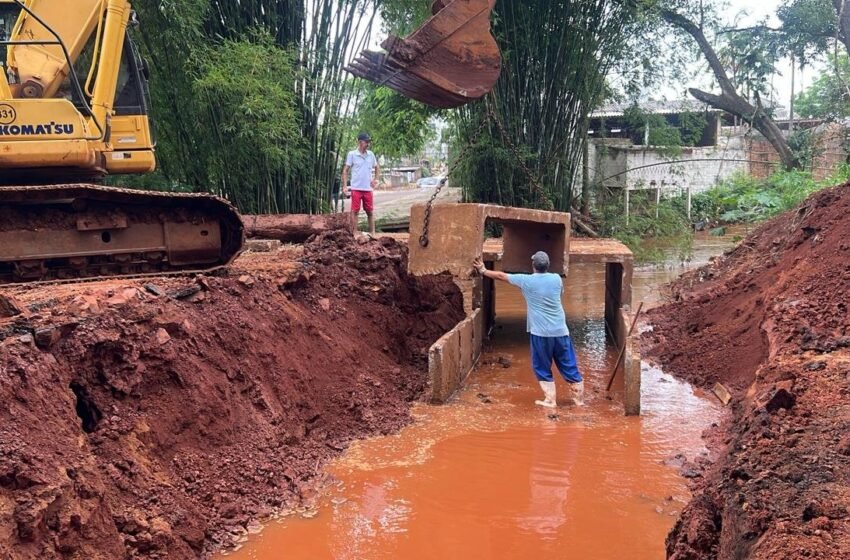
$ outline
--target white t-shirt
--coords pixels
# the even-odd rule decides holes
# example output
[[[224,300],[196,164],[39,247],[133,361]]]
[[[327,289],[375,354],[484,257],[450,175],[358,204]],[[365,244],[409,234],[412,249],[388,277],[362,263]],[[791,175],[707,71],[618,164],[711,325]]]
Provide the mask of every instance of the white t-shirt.
[[[345,165],[351,168],[350,184],[352,190],[369,191],[373,190],[371,186],[373,169],[378,165],[376,158],[373,152],[368,149],[364,154],[357,150],[353,150],[348,153]]]

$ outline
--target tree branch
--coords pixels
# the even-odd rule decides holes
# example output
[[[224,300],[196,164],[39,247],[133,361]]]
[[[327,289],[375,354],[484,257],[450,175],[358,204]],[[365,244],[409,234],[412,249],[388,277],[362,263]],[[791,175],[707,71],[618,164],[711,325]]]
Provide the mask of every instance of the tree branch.
[[[799,168],[799,162],[789,146],[782,132],[772,118],[763,111],[759,102],[755,106],[737,92],[719,58],[700,27],[684,16],[668,9],[662,9],[660,15],[664,21],[687,32],[696,42],[707,61],[721,88],[721,96],[693,88],[689,90],[693,97],[719,109],[740,117],[757,129],[777,151],[784,166],[788,169]]]
[[[850,0],[832,0],[832,3],[836,11],[837,17],[837,26],[836,38],[842,42],[849,53],[850,53]]]
[[[743,32],[755,31],[759,30],[763,31],[778,32],[782,31],[781,29],[775,28],[765,25],[758,25],[742,28],[726,28],[718,31],[718,34],[725,34]]]
[[[725,69],[719,59],[713,48],[699,27],[687,18],[671,10],[665,9],[661,9],[661,18],[668,23],[685,31],[694,39],[705,57],[720,86],[721,90],[726,94],[736,94],[736,89],[727,74]]]

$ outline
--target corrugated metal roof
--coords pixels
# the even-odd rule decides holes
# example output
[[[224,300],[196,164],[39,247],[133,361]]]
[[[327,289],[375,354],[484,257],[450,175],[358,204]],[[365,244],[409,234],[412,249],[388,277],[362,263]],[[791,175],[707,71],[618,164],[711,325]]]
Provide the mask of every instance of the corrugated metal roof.
[[[643,101],[637,104],[642,111],[651,114],[672,114],[684,112],[699,112],[707,110],[713,112],[723,112],[694,99],[683,99],[685,100],[662,101]],[[635,104],[631,103],[608,104],[593,111],[590,116],[594,118],[623,116],[624,111]]]

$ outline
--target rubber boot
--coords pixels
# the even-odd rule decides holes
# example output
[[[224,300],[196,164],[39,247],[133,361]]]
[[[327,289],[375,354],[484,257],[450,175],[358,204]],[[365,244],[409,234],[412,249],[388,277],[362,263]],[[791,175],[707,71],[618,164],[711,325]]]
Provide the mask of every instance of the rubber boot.
[[[545,381],[540,381],[539,384],[544,393],[544,400],[539,400],[535,401],[535,404],[546,407],[553,408],[557,407],[556,398],[556,386],[554,381],[549,382]]]
[[[576,406],[585,406],[584,397],[584,382],[582,381],[577,383],[570,385],[573,400]]]

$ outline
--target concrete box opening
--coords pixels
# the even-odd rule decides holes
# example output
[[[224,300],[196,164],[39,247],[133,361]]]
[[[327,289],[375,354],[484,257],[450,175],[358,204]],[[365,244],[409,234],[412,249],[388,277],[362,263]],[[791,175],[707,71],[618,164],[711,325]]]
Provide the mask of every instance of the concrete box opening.
[[[495,283],[474,274],[472,261],[480,257],[490,267],[513,273],[532,273],[531,256],[541,249],[550,256],[550,271],[567,277],[571,262],[603,264],[606,268],[605,316],[610,335],[618,349],[628,344],[622,372],[626,378],[625,405],[626,413],[631,415],[640,413],[640,363],[635,341],[626,336],[631,298],[632,254],[625,246],[615,240],[578,240],[574,251],[572,246],[569,214],[480,204],[439,204],[432,207],[427,229],[427,244],[419,244],[420,237],[426,232],[425,222],[426,204],[411,207],[409,273],[416,275],[451,273],[463,294],[466,318],[431,347],[429,354],[429,368],[432,384],[430,402],[445,403],[460,387],[476,364],[483,342],[495,323]],[[501,229],[501,239],[486,239],[486,231]]]

